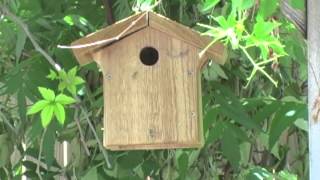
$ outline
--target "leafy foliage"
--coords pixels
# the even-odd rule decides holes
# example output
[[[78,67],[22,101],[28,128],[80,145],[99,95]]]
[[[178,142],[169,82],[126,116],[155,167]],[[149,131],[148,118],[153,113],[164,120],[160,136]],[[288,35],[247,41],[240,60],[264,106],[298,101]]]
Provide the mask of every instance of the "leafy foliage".
[[[138,11],[151,9],[158,1],[152,0],[113,0],[109,5],[111,12],[101,0],[78,1],[10,0],[0,0],[0,175],[1,179],[19,179],[23,175],[33,179],[51,179],[63,176],[69,179],[145,179],[149,176],[153,179],[277,179],[308,179],[308,168],[306,93],[306,52],[303,38],[292,24],[279,11],[280,0],[205,0],[201,1],[187,0],[161,1],[153,10],[199,31],[212,38],[212,42],[208,47],[217,41],[224,42],[229,51],[227,64],[222,66],[209,62],[203,70],[202,83],[205,146],[200,149],[190,149],[118,152],[105,151],[99,144],[102,140],[103,99],[100,73],[95,63],[78,68],[75,59],[68,50],[57,49],[57,44],[68,44],[72,41],[103,27],[106,23],[105,14],[111,14],[117,21]],[[33,45],[23,28],[4,12],[3,7],[23,21],[32,34],[34,39],[63,69],[52,67]],[[55,144],[66,142],[70,145],[70,159],[65,166],[54,153],[58,150]],[[293,8],[304,9],[304,1],[296,0],[289,0]]]

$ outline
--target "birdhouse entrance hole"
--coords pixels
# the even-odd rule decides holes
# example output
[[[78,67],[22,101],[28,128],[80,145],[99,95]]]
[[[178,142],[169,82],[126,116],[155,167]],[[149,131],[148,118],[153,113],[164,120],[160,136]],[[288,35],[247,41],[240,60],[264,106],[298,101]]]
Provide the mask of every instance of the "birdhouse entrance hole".
[[[156,64],[159,58],[159,54],[157,50],[158,49],[156,49],[152,47],[146,47],[142,49],[140,53],[140,59],[143,64],[148,66],[152,66],[152,65]]]

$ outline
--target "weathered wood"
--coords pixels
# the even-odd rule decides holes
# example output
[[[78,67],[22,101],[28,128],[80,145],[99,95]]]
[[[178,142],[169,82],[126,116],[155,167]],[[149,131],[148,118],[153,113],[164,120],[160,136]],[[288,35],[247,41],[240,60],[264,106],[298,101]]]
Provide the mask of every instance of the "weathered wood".
[[[199,48],[203,49],[213,40],[208,37],[202,36],[197,32],[185,26],[179,24],[173,21],[158,14],[151,12],[146,13],[144,12],[136,15],[132,16],[113,25],[107,27],[97,32],[80,39],[72,43],[72,45],[81,45],[96,42],[102,40],[114,38],[118,35],[129,26],[133,23],[135,23],[130,30],[123,35],[120,39],[124,38],[129,35],[150,26],[156,29],[192,45]],[[93,46],[87,47],[79,49],[72,49],[75,55],[80,64],[85,64],[90,62],[93,60],[91,55],[96,51],[100,51],[100,48],[104,48],[111,44],[116,42],[109,42]],[[226,60],[226,50],[222,44],[217,42],[207,50],[206,54],[207,58],[211,58],[215,62],[219,64],[223,64]],[[145,15],[147,17],[140,19],[136,24],[135,22],[141,15]],[[207,59],[202,59],[202,64],[205,64]]]
[[[283,15],[291,21],[303,35],[305,38],[307,34],[306,32],[307,28],[306,14],[306,11],[295,9],[292,7],[290,5],[288,1],[289,0],[282,0],[280,4],[280,9]]]
[[[104,77],[104,100],[105,104],[104,111],[104,145],[108,148],[114,150],[145,149],[199,147],[203,144],[201,110],[200,71],[200,66],[202,62],[197,55],[201,50],[181,40],[151,27],[148,27],[125,38],[111,45],[107,48],[102,49],[94,54],[95,59],[102,69]],[[142,48],[151,46],[158,50],[159,56],[158,62],[152,66],[147,66],[141,63],[139,55]]]
[[[213,40],[207,36],[203,36],[199,37],[199,33],[188,27],[182,25],[163,16],[158,14],[153,13],[149,13],[149,26],[153,28],[168,34],[178,39],[196,47],[203,49]],[[216,63],[220,64],[224,64],[226,59],[226,50],[223,44],[219,43],[216,43],[210,47],[206,52],[207,58],[209,58],[213,59]],[[203,57],[201,65],[205,64],[207,60],[208,59],[204,58]]]
[[[100,40],[109,39],[115,37],[120,33],[126,29],[131,23],[135,21],[142,15],[144,14],[140,13],[127,18],[112,25],[108,26],[108,27],[101,30],[88,35],[85,37],[75,41],[71,44],[74,45],[85,44],[95,42]],[[99,47],[108,45],[108,43],[105,43],[107,44],[94,46],[78,49],[72,49],[74,54],[81,65],[89,63],[93,61],[92,55],[92,51],[95,49],[99,48]],[[146,18],[143,18],[137,22],[136,23],[130,30],[126,32],[123,36],[124,37],[146,27],[147,27],[147,23]]]
[[[313,115],[319,108],[314,106],[317,99],[320,95],[320,86],[319,82],[320,78],[320,13],[319,9],[320,5],[320,0],[308,0],[308,56],[309,60],[308,71],[308,95],[309,127],[309,159],[310,177],[309,175],[310,180],[315,180],[319,179],[320,175],[320,140],[319,142],[320,136],[320,118]]]

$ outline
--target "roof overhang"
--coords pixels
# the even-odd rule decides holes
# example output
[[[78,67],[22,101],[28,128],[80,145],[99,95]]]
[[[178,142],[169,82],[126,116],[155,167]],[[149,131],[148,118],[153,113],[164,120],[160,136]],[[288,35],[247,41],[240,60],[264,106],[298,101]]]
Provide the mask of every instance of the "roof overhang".
[[[89,63],[93,60],[92,54],[97,50],[103,47],[105,47],[117,41],[138,31],[147,27],[151,27],[176,38],[189,44],[201,49],[203,49],[213,40],[207,36],[201,36],[201,34],[190,28],[180,24],[165,17],[161,15],[148,11],[150,12],[142,12],[138,14],[131,16],[105,28],[93,33],[86,36],[73,42],[71,46],[76,46],[88,44],[97,44],[81,48],[72,49],[74,54],[81,65]],[[218,42],[210,47],[206,52],[206,58],[210,58],[215,62],[219,64],[224,64],[226,60],[226,49],[222,43]],[[102,43],[95,43],[100,42]]]

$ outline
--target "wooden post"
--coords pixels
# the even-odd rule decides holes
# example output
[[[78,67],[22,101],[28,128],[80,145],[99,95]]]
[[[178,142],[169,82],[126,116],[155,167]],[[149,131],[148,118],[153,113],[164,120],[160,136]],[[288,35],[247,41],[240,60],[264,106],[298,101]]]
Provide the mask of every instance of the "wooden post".
[[[307,8],[308,20],[308,62],[309,66],[308,71],[308,91],[309,129],[309,150],[310,180],[315,180],[319,179],[320,175],[320,118],[315,116],[314,117],[315,113],[319,107],[314,106],[320,96],[319,92],[320,66],[320,13],[319,9],[320,5],[320,0],[308,0]]]

